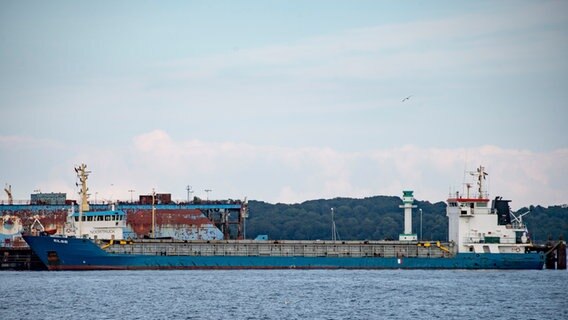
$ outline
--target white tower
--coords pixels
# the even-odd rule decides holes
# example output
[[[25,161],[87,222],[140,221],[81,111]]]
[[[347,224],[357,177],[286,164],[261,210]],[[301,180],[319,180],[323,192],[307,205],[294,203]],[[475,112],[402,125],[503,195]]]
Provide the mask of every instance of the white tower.
[[[417,241],[417,235],[414,233],[412,233],[412,208],[416,208],[417,206],[413,204],[414,200],[413,195],[413,191],[403,191],[403,205],[400,205],[399,208],[404,208],[404,233],[399,235],[399,241]]]

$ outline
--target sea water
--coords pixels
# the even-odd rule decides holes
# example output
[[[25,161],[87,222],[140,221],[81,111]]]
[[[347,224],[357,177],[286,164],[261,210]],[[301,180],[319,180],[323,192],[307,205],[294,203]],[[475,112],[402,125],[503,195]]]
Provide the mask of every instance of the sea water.
[[[547,270],[537,271],[393,270],[232,270],[228,271],[96,271],[74,272],[0,272],[0,319],[245,319],[568,319],[568,272]]]

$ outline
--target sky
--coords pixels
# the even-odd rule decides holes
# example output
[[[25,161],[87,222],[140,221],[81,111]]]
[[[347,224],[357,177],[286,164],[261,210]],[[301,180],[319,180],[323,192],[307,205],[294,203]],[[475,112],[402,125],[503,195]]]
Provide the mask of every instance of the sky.
[[[84,162],[88,166],[91,201],[127,200],[139,194],[171,193],[174,200],[186,200],[189,195],[212,199],[252,199],[275,203],[291,203],[339,197],[402,196],[402,190],[414,190],[416,199],[434,202],[445,201],[451,192],[460,191],[472,176],[468,173],[483,165],[488,173],[487,187],[490,195],[512,199],[511,207],[568,204],[568,1],[182,1],[18,1],[0,0],[0,184],[11,187],[15,200],[29,200],[31,192],[66,192],[68,198],[78,199],[74,167]]]

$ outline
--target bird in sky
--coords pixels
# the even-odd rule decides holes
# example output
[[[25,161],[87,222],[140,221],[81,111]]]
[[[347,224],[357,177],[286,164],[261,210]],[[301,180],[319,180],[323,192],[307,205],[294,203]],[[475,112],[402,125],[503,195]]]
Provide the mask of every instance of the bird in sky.
[[[411,94],[410,96],[408,96],[403,99],[402,98],[402,102],[406,102],[405,101],[410,99],[412,96]]]

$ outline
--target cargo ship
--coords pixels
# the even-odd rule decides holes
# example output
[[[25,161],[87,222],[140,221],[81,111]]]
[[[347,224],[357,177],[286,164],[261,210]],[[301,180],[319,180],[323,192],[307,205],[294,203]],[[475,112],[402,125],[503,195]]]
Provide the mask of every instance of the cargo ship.
[[[405,223],[404,231],[396,241],[343,241],[335,239],[322,241],[272,240],[265,238],[252,240],[236,239],[183,240],[171,237],[158,239],[154,234],[144,239],[124,238],[117,234],[109,239],[92,237],[85,231],[70,235],[61,234],[50,235],[44,232],[40,234],[23,234],[24,239],[49,270],[125,270],[154,269],[473,269],[543,269],[545,257],[543,253],[536,250],[532,243],[527,229],[520,216],[513,214],[509,206],[510,201],[497,197],[491,201],[484,190],[484,184],[487,173],[482,166],[472,173],[476,178],[478,188],[476,194],[470,195],[471,184],[467,184],[466,195],[451,194],[447,201],[447,215],[449,223],[449,241],[419,241],[411,228],[411,221],[414,198],[413,191],[404,191],[400,208],[404,209]],[[79,212],[79,216],[73,215],[72,223],[85,221]],[[107,220],[111,213],[103,213],[102,221]],[[244,218],[246,212],[240,211]]]
[[[59,192],[43,193],[39,190],[35,190],[28,200],[13,200],[12,187],[7,185],[4,189],[7,200],[0,200],[0,270],[44,270],[45,266],[33,252],[23,239],[22,234],[38,233],[63,235],[67,237],[78,236],[78,223],[75,227],[69,222],[70,216],[77,220],[79,212],[83,212],[83,219],[88,223],[94,219],[114,219],[115,215],[105,215],[104,212],[112,211],[121,213],[122,221],[111,220],[92,228],[84,228],[83,236],[88,238],[109,239],[113,236],[119,238],[114,232],[121,232],[121,238],[150,238],[154,234],[158,237],[166,237],[184,240],[242,239],[244,235],[242,214],[247,208],[247,201],[238,199],[214,200],[202,199],[196,196],[189,198],[191,187],[187,186],[188,196],[187,200],[173,200],[170,193],[139,194],[135,199],[132,195],[130,201],[115,201],[97,198],[98,193],[88,191],[87,182],[90,172],[84,164],[75,168],[79,196],[79,200],[68,199],[67,194]],[[121,223],[121,228],[109,229],[109,224],[116,225],[117,221]],[[152,221],[153,210],[156,220]],[[89,194],[94,195],[93,200]]]

